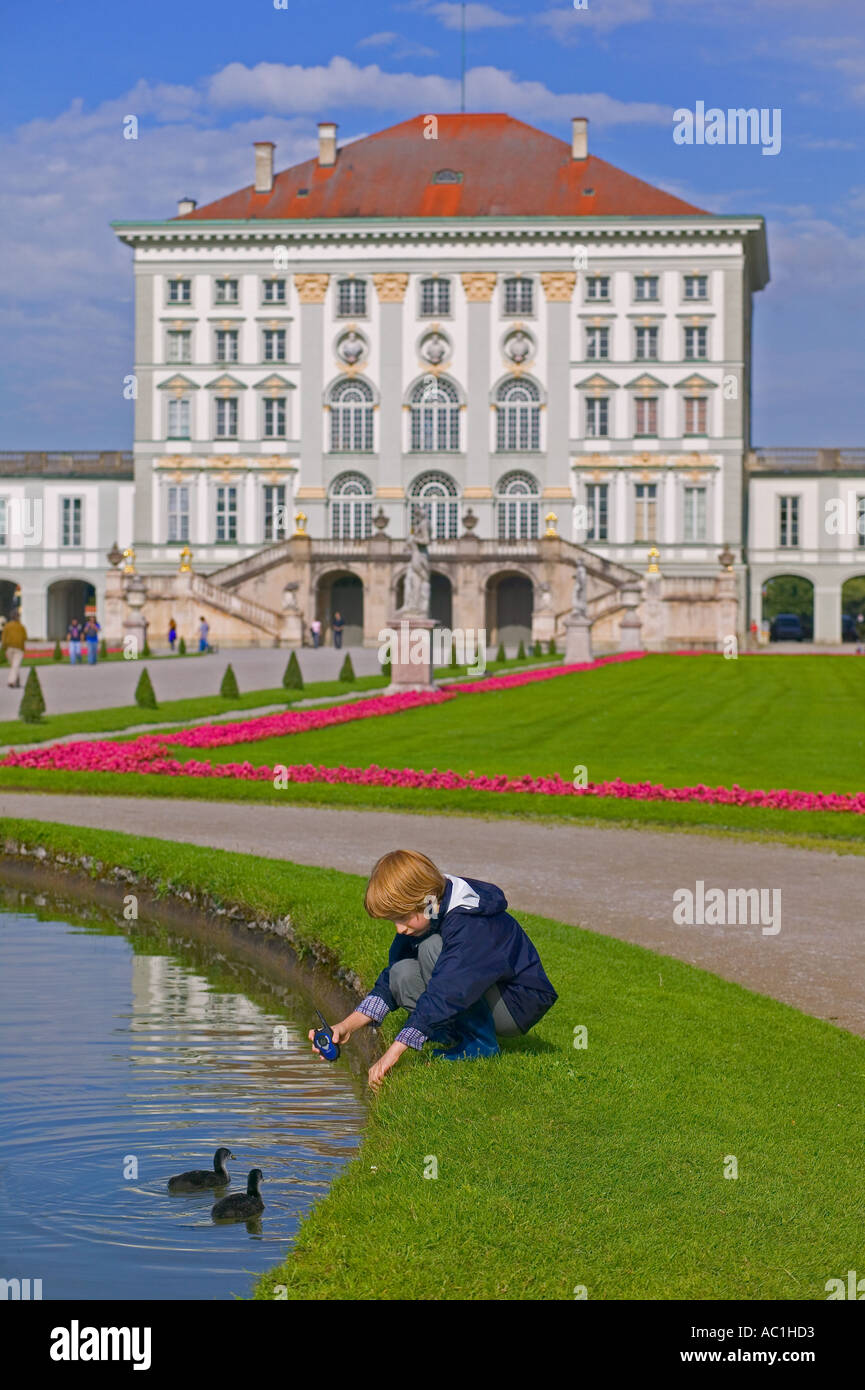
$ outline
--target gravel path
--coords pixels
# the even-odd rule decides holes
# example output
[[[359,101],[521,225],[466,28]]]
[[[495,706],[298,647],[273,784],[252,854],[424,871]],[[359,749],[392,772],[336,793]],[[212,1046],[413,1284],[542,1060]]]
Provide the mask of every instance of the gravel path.
[[[123,831],[366,874],[379,854],[393,847],[422,848],[446,870],[500,883],[515,910],[532,911],[652,948],[708,970],[865,1036],[865,861],[861,858],[693,834],[319,808],[118,797],[0,793],[0,814]],[[773,890],[780,890],[780,931],[766,934],[760,925],[676,925],[673,893],[685,887],[695,892],[698,879],[711,889],[763,889],[770,908]]]

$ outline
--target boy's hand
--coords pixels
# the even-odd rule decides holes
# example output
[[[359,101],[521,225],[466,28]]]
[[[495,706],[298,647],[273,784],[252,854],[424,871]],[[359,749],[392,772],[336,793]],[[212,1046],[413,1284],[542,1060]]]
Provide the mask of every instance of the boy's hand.
[[[381,1058],[377,1060],[369,1070],[368,1075],[368,1084],[373,1091],[378,1091],[385,1075],[395,1064],[406,1049],[405,1045],[395,1041]]]

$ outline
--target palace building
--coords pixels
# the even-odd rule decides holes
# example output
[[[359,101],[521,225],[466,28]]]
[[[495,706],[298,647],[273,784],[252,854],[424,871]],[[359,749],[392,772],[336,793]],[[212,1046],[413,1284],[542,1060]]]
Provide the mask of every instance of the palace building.
[[[769,280],[763,218],[708,214],[590,154],[586,119],[575,119],[567,143],[504,114],[421,115],[340,148],[334,123],[321,123],[317,157],[277,173],[272,143],[256,142],[249,186],[200,208],[188,197],[169,220],[113,222],[116,235],[132,249],[135,284],[135,439],[130,501],[114,504],[119,544],[135,553],[96,584],[109,631],[121,631],[124,585],[133,569],[146,589],[145,615],[156,632],[206,613],[215,636],[227,643],[301,643],[313,618],[343,612],[347,640],[375,646],[401,600],[412,516],[422,507],[432,534],[432,616],[445,627],[486,628],[491,641],[545,638],[562,632],[579,559],[586,563],[592,635],[599,650],[633,642],[635,626],[648,647],[714,647],[748,625],[746,469],[750,446],[752,296]],[[835,640],[827,605],[823,640]]]

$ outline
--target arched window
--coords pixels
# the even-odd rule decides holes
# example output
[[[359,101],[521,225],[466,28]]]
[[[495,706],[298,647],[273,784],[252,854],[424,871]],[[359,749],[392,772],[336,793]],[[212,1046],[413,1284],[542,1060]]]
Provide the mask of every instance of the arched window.
[[[413,388],[410,400],[411,440],[410,446],[413,451],[458,451],[460,446],[460,410],[458,394],[453,384],[446,379],[427,376]]]
[[[332,389],[330,394],[331,426],[331,451],[371,452],[373,448],[373,392],[368,383],[359,378],[340,380]]]
[[[507,381],[500,388],[497,395],[497,450],[504,451],[538,450],[540,446],[540,395],[537,386],[527,378]]]
[[[417,509],[421,509],[426,513],[431,539],[456,539],[458,535],[458,490],[455,482],[449,475],[439,472],[426,472],[416,479],[410,491],[409,518],[411,522]]]
[[[364,475],[354,472],[347,472],[338,476],[332,484],[330,496],[330,534],[332,539],[365,539],[372,534],[372,485]]]
[[[537,539],[539,534],[540,490],[537,481],[531,474],[524,472],[513,472],[505,476],[499,483],[496,502],[498,539],[503,540]]]

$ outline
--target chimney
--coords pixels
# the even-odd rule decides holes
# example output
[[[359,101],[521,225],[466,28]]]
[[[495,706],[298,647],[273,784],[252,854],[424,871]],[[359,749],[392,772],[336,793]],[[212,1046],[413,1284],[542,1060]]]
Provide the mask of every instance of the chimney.
[[[255,155],[255,175],[254,192],[259,193],[268,193],[272,191],[273,181],[274,143],[269,141],[258,141],[254,143]]]
[[[572,160],[584,160],[588,157],[587,134],[588,119],[583,117],[574,117],[572,121]]]
[[[319,138],[319,154],[318,163],[320,167],[333,167],[337,160],[337,149],[336,140],[337,124],[330,122],[320,122],[318,126]]]
[[[195,199],[186,197],[178,200],[178,216],[183,216],[195,210],[197,203]]]

